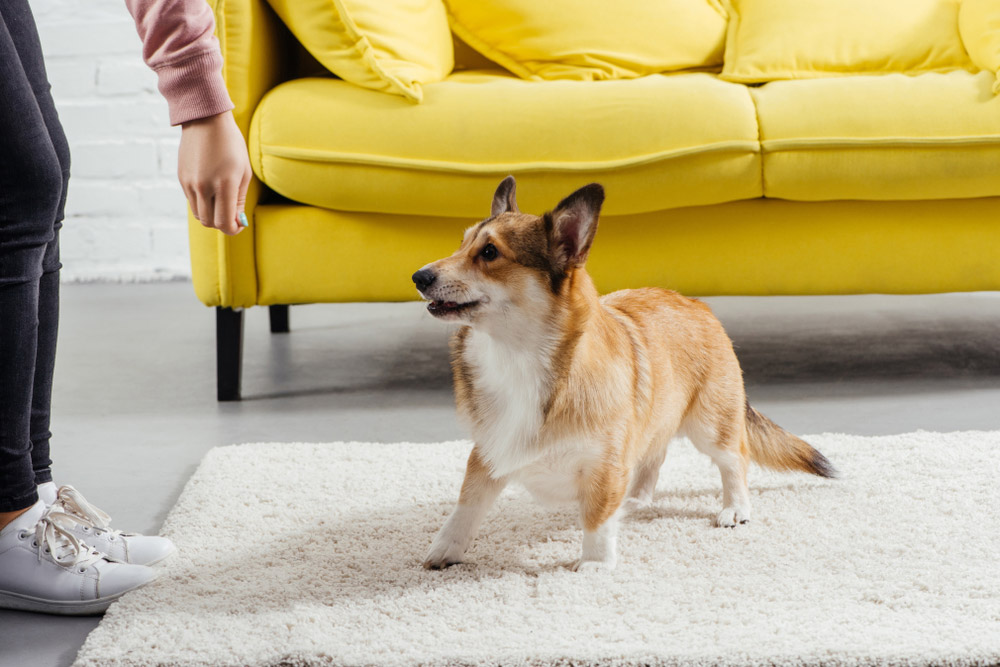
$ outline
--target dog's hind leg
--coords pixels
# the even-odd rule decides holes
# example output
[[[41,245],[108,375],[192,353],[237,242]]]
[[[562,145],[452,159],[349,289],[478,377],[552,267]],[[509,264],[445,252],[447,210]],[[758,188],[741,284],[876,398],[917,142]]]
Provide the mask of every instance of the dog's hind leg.
[[[665,438],[660,442],[652,444],[646,455],[635,468],[634,475],[627,493],[626,509],[636,509],[648,507],[651,503],[660,472],[666,455],[669,438]]]
[[[461,562],[461,558],[475,535],[484,517],[506,485],[506,479],[495,479],[491,477],[477,450],[474,448],[468,460],[466,473],[458,504],[436,536],[423,563],[425,569],[442,569]]]
[[[742,420],[728,419],[714,423],[697,422],[689,418],[685,424],[684,431],[698,450],[710,456],[720,471],[723,489],[723,509],[717,516],[716,522],[718,526],[727,527],[748,523],[750,519],[750,502],[747,481],[747,471],[750,459],[745,430]]]

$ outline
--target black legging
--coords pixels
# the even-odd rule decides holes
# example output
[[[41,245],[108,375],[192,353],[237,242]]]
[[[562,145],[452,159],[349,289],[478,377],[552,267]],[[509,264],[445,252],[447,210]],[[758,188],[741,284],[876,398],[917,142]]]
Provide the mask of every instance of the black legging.
[[[36,485],[51,480],[49,449],[49,418],[58,322],[59,268],[58,234],[63,217],[70,162],[69,150],[50,92],[35,24],[27,0],[0,0],[0,512],[20,510],[37,502]]]

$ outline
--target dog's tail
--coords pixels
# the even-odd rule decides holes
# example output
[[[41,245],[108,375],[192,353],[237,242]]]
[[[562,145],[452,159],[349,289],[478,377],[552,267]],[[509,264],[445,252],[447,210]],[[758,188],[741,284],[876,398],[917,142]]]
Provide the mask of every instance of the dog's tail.
[[[837,471],[825,456],[802,439],[786,431],[746,403],[746,427],[750,456],[753,461],[767,467],[780,470],[802,471],[824,477],[832,478],[837,476]]]

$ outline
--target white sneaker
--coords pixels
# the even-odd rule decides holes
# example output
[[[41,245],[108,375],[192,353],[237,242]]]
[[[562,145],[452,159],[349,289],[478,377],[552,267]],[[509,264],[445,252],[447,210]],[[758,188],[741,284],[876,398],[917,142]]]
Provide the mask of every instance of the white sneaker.
[[[39,497],[48,505],[60,507],[76,521],[75,525],[70,528],[70,532],[81,541],[96,549],[112,561],[131,564],[152,566],[160,563],[176,552],[176,548],[168,538],[157,536],[147,536],[135,533],[126,533],[110,528],[111,518],[106,513],[90,504],[81,493],[71,486],[62,486],[57,489],[54,483],[50,482],[38,486]]]
[[[86,615],[102,613],[121,596],[154,580],[157,572],[149,567],[112,562],[94,549],[80,542],[69,530],[77,521],[58,506],[47,507],[40,499],[36,504],[0,531],[0,608],[14,609],[68,615]]]

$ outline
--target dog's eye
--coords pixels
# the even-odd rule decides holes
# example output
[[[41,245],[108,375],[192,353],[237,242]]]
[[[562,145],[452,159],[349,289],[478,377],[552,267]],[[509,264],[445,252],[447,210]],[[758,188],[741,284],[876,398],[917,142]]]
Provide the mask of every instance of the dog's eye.
[[[498,254],[496,247],[492,244],[487,244],[483,249],[480,254],[483,259],[487,261],[492,261],[497,258]]]

